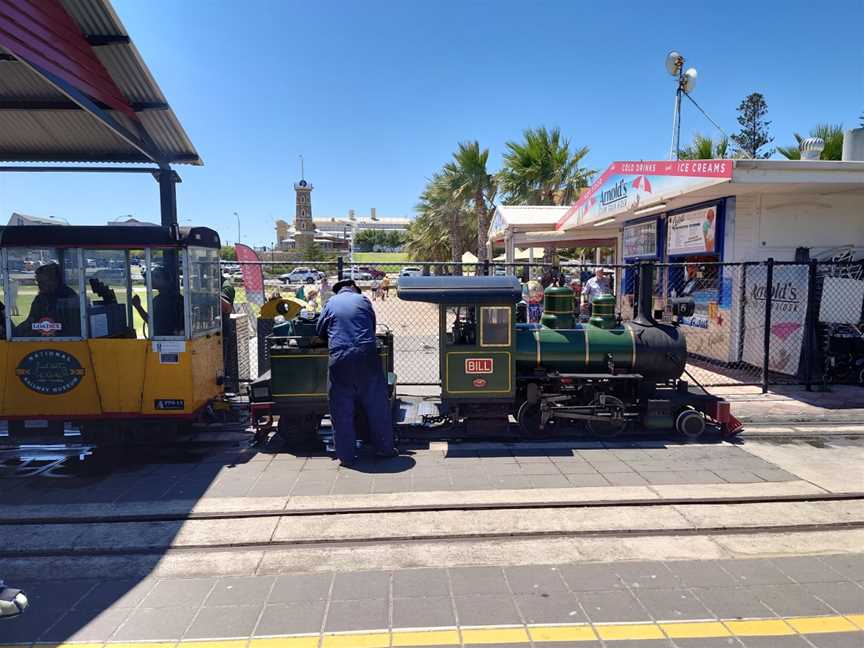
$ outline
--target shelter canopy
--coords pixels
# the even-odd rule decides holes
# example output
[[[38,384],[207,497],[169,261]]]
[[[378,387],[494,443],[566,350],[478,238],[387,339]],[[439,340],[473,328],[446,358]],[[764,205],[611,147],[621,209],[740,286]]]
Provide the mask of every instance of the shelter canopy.
[[[0,0],[0,160],[8,162],[93,162],[180,164],[201,165],[202,161],[108,0]]]

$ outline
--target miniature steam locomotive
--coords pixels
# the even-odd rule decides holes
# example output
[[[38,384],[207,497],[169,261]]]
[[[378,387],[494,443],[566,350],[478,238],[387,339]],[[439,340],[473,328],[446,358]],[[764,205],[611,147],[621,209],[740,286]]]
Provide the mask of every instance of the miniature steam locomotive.
[[[700,437],[708,423],[724,436],[734,435],[742,428],[724,399],[692,389],[682,378],[688,354],[684,334],[677,326],[656,322],[650,312],[653,290],[653,268],[646,263],[640,267],[637,315],[632,321],[622,322],[614,314],[615,298],[611,295],[594,298],[592,316],[586,324],[575,322],[572,290],[560,286],[546,292],[544,317],[540,325],[523,322],[515,305],[521,300],[521,286],[515,277],[402,277],[397,291],[401,300],[439,304],[439,356],[443,406],[450,417],[473,425],[498,420],[505,414],[514,414],[526,435],[543,433],[563,421],[582,421],[594,436],[609,437],[621,433],[631,421],[648,430],[674,430],[690,438]],[[693,301],[679,298],[674,305],[675,317],[691,314]]]
[[[630,422],[653,431],[673,430],[690,438],[697,438],[710,426],[724,436],[734,435],[742,428],[724,399],[692,389],[683,379],[688,352],[684,333],[674,324],[656,322],[649,311],[653,289],[653,268],[646,264],[640,267],[637,316],[626,323],[615,316],[615,298],[611,295],[594,298],[591,318],[585,323],[575,322],[572,291],[566,287],[554,287],[545,293],[545,314],[540,324],[527,324],[521,310],[522,290],[518,279],[506,276],[446,277],[413,276],[399,278],[399,299],[438,305],[439,372],[441,388],[441,414],[455,423],[464,423],[463,434],[506,431],[509,416],[515,416],[525,435],[548,434],[564,422],[584,423],[592,436],[609,437],[622,433]],[[326,384],[327,348],[313,338],[315,330],[296,319],[269,338],[271,370],[251,385],[253,419],[259,420],[278,413],[285,422],[278,431],[290,438],[302,421],[310,421],[302,435],[307,438],[327,411]],[[386,334],[380,340],[382,367],[395,398],[392,335]],[[674,317],[692,315],[693,301],[682,297],[674,302]]]

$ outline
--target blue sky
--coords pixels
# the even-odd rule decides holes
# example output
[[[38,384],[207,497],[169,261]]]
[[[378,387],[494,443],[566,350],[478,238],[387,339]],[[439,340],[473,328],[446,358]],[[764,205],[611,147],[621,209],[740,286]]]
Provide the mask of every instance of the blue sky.
[[[241,214],[244,243],[272,242],[274,219],[293,216],[293,183],[298,177],[298,154],[304,154],[308,179],[314,184],[313,213],[316,217],[344,215],[350,207],[364,214],[374,205],[383,216],[409,215],[426,178],[447,160],[459,141],[476,138],[491,151],[492,169],[499,167],[504,144],[529,126],[559,126],[575,145],[589,145],[588,166],[600,170],[616,159],[665,159],[670,144],[674,83],[662,68],[666,51],[676,47],[700,73],[694,97],[728,132],[736,130],[736,106],[753,90],[766,96],[775,144],[790,144],[793,131],[805,131],[822,120],[856,126],[864,107],[864,0],[676,3],[657,2],[349,1],[205,0],[114,0],[116,9],[205,162],[204,168],[177,167],[184,181],[178,188],[180,221],[216,226],[225,241],[236,240],[235,210]],[[75,224],[102,223],[123,213],[158,221],[158,190],[147,177],[0,174],[0,217],[4,222],[11,211],[66,217]],[[712,134],[714,128],[685,101],[682,141],[697,131]]]

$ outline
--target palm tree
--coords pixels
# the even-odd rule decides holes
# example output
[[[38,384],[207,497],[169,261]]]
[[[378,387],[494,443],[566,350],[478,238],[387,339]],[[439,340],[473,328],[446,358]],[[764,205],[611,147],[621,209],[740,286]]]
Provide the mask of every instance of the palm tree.
[[[489,153],[488,149],[481,149],[478,141],[460,143],[457,150],[453,155],[453,161],[445,164],[443,171],[453,192],[454,198],[471,203],[474,210],[477,226],[477,255],[479,263],[483,263],[488,259],[486,243],[492,206],[497,188],[495,178],[487,169]]]
[[[436,261],[446,257],[450,253],[448,228],[445,223],[440,220],[432,213],[420,211],[416,217],[407,228],[405,250],[409,258],[416,261]]]
[[[819,159],[826,160],[841,160],[844,135],[842,124],[830,124],[824,123],[818,125],[810,131],[809,136],[821,138],[825,143],[825,147]],[[777,151],[786,158],[792,160],[800,160],[800,144],[805,138],[798,133],[793,133],[794,138],[796,139],[797,145],[785,147],[777,147]]]
[[[476,238],[473,222],[466,202],[455,195],[454,177],[446,173],[437,171],[427,183],[416,209],[422,219],[420,227],[409,230],[409,251],[416,251],[434,249],[438,255],[434,258],[425,258],[421,260],[437,260],[449,257],[454,264],[460,263],[463,255],[471,239]],[[442,227],[447,235],[447,254],[442,253],[440,242]],[[461,266],[454,265],[454,271],[461,275]],[[416,239],[430,237],[434,242]],[[412,254],[412,258],[420,260],[417,256]]]
[[[679,159],[723,159],[728,157],[729,151],[729,141],[727,137],[722,137],[715,143],[711,136],[706,136],[696,133],[693,138],[692,144],[679,151]]]
[[[589,150],[587,146],[570,151],[570,140],[562,137],[559,129],[540,128],[524,130],[522,142],[506,142],[507,151],[504,155],[504,165],[498,176],[506,204],[543,205],[562,205],[574,202],[582,188],[587,187],[594,172],[579,165]]]

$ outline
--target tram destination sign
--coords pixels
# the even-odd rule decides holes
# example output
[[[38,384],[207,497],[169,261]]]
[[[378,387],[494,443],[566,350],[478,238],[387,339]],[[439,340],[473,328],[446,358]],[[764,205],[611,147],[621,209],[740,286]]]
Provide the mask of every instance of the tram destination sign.
[[[85,373],[84,369],[76,358],[70,354],[56,349],[42,349],[30,353],[23,358],[16,368],[16,374],[23,384],[34,392],[45,395],[57,395],[67,393],[79,385]]]

